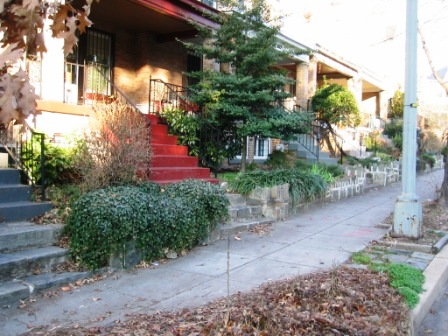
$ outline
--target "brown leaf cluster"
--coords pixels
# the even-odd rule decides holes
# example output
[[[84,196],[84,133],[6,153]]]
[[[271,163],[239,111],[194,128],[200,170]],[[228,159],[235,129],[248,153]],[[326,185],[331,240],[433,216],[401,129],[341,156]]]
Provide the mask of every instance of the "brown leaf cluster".
[[[407,335],[409,324],[408,311],[397,292],[389,286],[388,276],[384,274],[342,266],[331,270],[309,274],[292,279],[269,283],[254,291],[232,295],[229,306],[227,298],[220,299],[203,306],[174,312],[161,312],[151,315],[130,315],[126,321],[116,321],[115,325],[107,327],[61,329],[49,331],[41,328],[26,335],[164,335],[168,336],[211,335],[234,336],[293,335]]]

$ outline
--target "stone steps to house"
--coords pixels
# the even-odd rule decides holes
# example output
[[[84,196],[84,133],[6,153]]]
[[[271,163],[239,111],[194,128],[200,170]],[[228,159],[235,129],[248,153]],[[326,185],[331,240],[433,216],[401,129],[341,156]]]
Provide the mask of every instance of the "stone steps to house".
[[[79,279],[88,278],[93,272],[57,272],[53,271],[68,260],[68,250],[54,245],[58,242],[63,225],[38,225],[24,221],[20,222],[0,223],[0,308],[13,304],[18,304],[20,300],[24,300],[37,291],[74,282]]]
[[[12,202],[0,203],[0,223],[5,222],[19,221],[29,219],[40,215],[51,209],[51,202],[39,202],[39,203],[28,201],[22,201],[20,202]]]
[[[14,202],[25,201],[29,200],[31,196],[31,187],[26,185],[18,184],[0,184],[0,203]]]
[[[17,169],[9,168],[1,168],[0,171],[0,185],[9,184],[20,184],[20,173]]]
[[[68,259],[68,250],[57,246],[63,225],[37,225],[26,220],[42,214],[51,209],[51,202],[31,202],[31,186],[20,185],[20,173],[18,169],[2,168],[0,172],[0,308],[13,303],[17,304],[21,300],[26,299],[36,290],[47,288],[69,282],[77,278],[86,277],[86,272],[54,273],[50,271],[62,264]]]
[[[338,164],[338,159],[331,157],[329,153],[325,151],[319,151],[319,156],[318,158],[301,144],[297,142],[290,142],[288,145],[288,149],[295,152],[297,158],[303,159],[310,163],[314,163],[319,162],[324,163],[328,165]],[[315,146],[310,150],[317,152],[317,147]]]
[[[0,253],[7,253],[13,251],[18,251],[35,247],[51,246],[57,242],[60,237],[63,225],[59,224],[37,225],[30,222],[21,221],[23,222],[12,222],[0,224]]]
[[[54,267],[67,261],[67,249],[55,246],[48,246],[46,247],[41,247],[9,253],[3,254],[0,255],[0,281],[30,276],[30,275],[50,272]]]

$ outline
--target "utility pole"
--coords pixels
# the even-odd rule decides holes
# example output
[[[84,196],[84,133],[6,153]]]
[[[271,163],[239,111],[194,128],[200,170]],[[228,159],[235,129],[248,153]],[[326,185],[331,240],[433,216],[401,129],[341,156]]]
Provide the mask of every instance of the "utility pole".
[[[392,235],[416,238],[421,237],[422,207],[418,195],[416,195],[416,167],[417,145],[417,100],[416,96],[417,86],[417,12],[417,0],[407,0],[406,21],[406,46],[405,69],[405,79],[403,137],[402,180],[402,193],[398,197],[395,205],[393,229]]]

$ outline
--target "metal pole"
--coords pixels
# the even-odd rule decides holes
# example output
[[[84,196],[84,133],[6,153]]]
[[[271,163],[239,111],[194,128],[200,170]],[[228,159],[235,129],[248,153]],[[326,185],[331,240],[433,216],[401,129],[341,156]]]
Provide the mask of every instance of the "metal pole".
[[[402,193],[397,199],[395,206],[393,229],[392,235],[416,238],[421,237],[422,208],[419,198],[415,193],[416,187],[416,163],[417,141],[416,135],[417,131],[417,100],[416,96],[417,68],[417,0],[407,0],[406,23],[406,48],[405,71],[405,80],[403,136],[402,177]]]

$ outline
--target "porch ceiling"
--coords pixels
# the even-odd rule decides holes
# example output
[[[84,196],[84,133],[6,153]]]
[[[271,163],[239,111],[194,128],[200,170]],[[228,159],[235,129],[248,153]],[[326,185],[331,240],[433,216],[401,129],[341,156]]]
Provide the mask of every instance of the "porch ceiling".
[[[95,27],[95,23],[111,24],[115,27],[137,32],[147,31],[161,35],[194,31],[193,26],[187,21],[194,20],[202,25],[213,26],[213,22],[201,15],[199,9],[212,10],[208,7],[199,2],[193,6],[180,0],[175,1],[159,0],[103,0],[98,2],[94,1],[92,7],[90,18],[93,22],[93,27]],[[79,8],[80,0],[74,0],[74,7]]]

